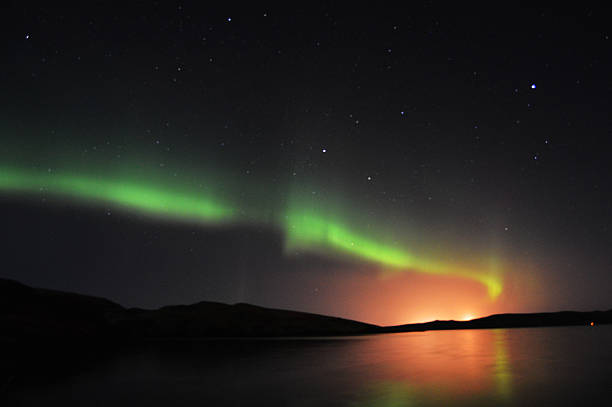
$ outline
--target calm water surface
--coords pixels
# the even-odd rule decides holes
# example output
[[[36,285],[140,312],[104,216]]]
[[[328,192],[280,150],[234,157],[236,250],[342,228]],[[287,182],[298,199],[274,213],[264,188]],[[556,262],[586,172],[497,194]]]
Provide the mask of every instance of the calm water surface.
[[[7,400],[9,405],[188,406],[373,406],[552,405],[612,405],[612,326],[592,327],[532,328],[527,329],[439,331],[371,336],[354,338],[272,340],[244,340],[156,343],[135,349],[121,349],[99,357],[87,358],[60,366],[31,369],[15,375],[3,389],[0,398]]]

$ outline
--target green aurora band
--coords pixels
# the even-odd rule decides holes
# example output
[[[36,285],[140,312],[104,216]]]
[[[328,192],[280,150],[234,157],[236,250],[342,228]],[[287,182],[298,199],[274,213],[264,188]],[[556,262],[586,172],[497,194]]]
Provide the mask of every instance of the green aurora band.
[[[383,244],[355,233],[347,227],[330,219],[318,216],[305,210],[290,210],[285,217],[286,221],[285,228],[288,248],[302,249],[306,248],[312,251],[325,252],[331,250],[335,252],[379,264],[388,268],[395,273],[409,270],[429,274],[447,275],[470,279],[482,283],[487,288],[490,298],[495,299],[502,293],[502,283],[496,271],[475,271],[469,268],[447,265],[418,257],[387,244]]]
[[[49,173],[2,168],[0,172],[0,191],[30,194],[43,192],[47,194],[67,197],[95,204],[113,204],[151,216],[208,224],[217,224],[257,222],[259,218],[237,205],[233,206],[198,191],[173,187],[157,183],[148,183],[128,180],[75,175],[58,172]],[[284,213],[271,226],[284,230],[287,251],[299,249],[329,255],[338,255],[362,260],[382,266],[388,271],[396,272],[409,271],[439,275],[454,276],[479,282],[485,286],[491,299],[496,299],[502,292],[502,281],[497,269],[477,270],[420,258],[392,245],[368,238],[342,223],[311,209],[289,204]],[[260,219],[258,223],[264,223],[269,226],[270,221]]]
[[[172,189],[120,180],[100,179],[91,177],[79,176],[57,173],[49,174],[1,169],[0,174],[0,190],[29,193],[33,192],[44,191],[51,194],[71,197],[94,202],[104,202],[117,204],[126,208],[138,210],[146,214],[178,219],[193,220],[204,223],[218,223],[232,220],[235,210],[228,206],[207,197],[202,197],[192,193],[180,192]]]

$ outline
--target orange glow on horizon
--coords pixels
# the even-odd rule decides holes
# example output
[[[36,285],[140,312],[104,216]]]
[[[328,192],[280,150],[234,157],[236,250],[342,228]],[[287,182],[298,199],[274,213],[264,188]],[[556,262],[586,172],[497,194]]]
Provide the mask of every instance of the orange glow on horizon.
[[[406,324],[423,323],[431,322],[437,320],[437,318],[433,317],[427,317],[423,318],[420,318],[416,320],[412,320],[408,322],[404,323]]]
[[[521,278],[510,275],[506,276],[504,292],[495,300],[491,300],[486,294],[486,288],[476,282],[455,277],[430,275],[419,273],[410,273],[398,274],[394,278],[382,279],[371,269],[353,266],[346,268],[339,267],[336,273],[322,273],[317,279],[317,287],[325,287],[318,290],[314,299],[311,290],[306,290],[299,297],[300,302],[309,306],[301,310],[316,313],[330,315],[386,326],[449,320],[462,321],[483,317],[494,314],[528,312],[540,309],[547,299],[546,292],[536,295]],[[279,273],[276,279],[280,292],[284,285],[295,284],[296,274]],[[286,302],[291,305],[295,299],[296,292],[287,293]],[[310,277],[309,272],[300,271],[297,275],[306,282]],[[262,304],[282,308],[282,304]]]
[[[506,312],[504,305],[504,293],[495,301],[490,300],[481,284],[453,277],[424,275],[418,273],[399,275],[392,279],[379,280],[371,274],[364,273],[357,275],[347,273],[344,279],[330,278],[321,284],[329,287],[330,298],[325,298],[327,304],[334,304],[334,309],[331,314],[381,325],[397,325],[432,322],[438,320],[454,320],[458,321],[472,319],[476,317],[496,313]],[[343,297],[343,302],[338,306],[338,297]],[[326,308],[325,312],[330,313]]]

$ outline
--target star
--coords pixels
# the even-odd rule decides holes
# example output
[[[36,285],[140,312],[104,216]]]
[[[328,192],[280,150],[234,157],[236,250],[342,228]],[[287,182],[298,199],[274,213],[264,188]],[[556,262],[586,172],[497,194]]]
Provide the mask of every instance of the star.
[[[536,84],[535,83],[531,85],[531,89],[536,89]]]

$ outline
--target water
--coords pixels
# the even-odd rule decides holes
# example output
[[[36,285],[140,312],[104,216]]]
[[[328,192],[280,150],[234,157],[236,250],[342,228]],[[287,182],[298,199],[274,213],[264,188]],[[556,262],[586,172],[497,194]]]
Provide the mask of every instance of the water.
[[[612,390],[612,326],[586,327],[534,328],[525,329],[440,331],[329,339],[239,340],[222,341],[218,340],[150,343],[143,347],[115,350],[102,355],[77,358],[72,362],[26,369],[12,377],[0,395],[9,405],[172,406],[421,406],[507,405],[511,406],[574,405],[610,405]]]

